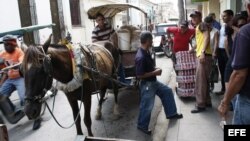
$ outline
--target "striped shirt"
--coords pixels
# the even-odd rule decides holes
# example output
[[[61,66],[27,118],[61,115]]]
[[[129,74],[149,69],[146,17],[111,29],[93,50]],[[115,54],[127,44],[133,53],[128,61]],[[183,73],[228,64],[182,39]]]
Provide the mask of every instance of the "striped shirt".
[[[104,25],[105,27],[104,29],[100,29],[98,25],[96,26],[92,32],[92,42],[107,40],[111,37],[109,36],[115,32],[113,28],[110,26],[106,24]]]

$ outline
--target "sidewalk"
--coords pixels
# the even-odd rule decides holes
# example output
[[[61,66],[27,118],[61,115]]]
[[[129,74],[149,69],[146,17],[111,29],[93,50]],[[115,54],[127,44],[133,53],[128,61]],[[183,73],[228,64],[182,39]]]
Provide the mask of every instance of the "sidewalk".
[[[211,93],[212,103],[212,108],[207,108],[205,112],[193,114],[192,115],[191,111],[194,107],[195,103],[195,98],[179,98],[176,94],[175,98],[177,105],[178,111],[182,113],[184,117],[182,118],[184,119],[176,120],[170,120],[169,122],[168,129],[165,141],[223,141],[224,139],[224,135],[223,130],[219,125],[221,119],[217,110],[218,105],[223,96],[219,96],[213,93]],[[215,86],[214,92],[220,91],[221,87],[220,83],[216,83]],[[231,111],[229,119],[233,116]],[[228,123],[232,122],[229,120]]]

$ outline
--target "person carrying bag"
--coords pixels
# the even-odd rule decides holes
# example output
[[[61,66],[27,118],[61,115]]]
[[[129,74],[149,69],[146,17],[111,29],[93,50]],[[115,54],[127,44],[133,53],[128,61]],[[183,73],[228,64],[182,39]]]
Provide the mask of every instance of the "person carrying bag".
[[[218,83],[219,75],[218,66],[217,65],[217,61],[215,60],[213,60],[212,67],[210,74],[210,80],[209,78],[210,82],[211,83]]]

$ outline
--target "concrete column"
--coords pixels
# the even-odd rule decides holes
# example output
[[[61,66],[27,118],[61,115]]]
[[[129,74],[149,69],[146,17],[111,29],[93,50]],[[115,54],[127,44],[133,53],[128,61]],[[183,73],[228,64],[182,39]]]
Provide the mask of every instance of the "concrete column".
[[[63,11],[63,6],[62,1],[64,0],[50,0],[50,4],[51,12],[52,22],[56,24],[57,25],[52,28],[53,33],[54,43],[60,42],[59,41],[60,39],[65,38],[66,34],[64,18]]]
[[[216,20],[219,21],[221,20],[219,20],[220,18],[220,2],[217,0],[210,0],[209,3],[209,13],[213,13],[211,12],[215,13],[216,17]]]
[[[197,8],[198,11],[202,11],[203,7],[202,5],[198,5]]]
[[[234,14],[237,13],[236,7],[237,5],[236,6],[237,0],[230,0],[230,9],[234,11]]]
[[[37,20],[37,16],[36,9],[35,0],[18,0],[19,11],[20,15],[21,26],[23,27],[35,25],[38,23]],[[24,41],[27,45],[34,44],[38,44],[40,40],[39,39],[39,31],[32,31],[34,32],[26,33],[25,33],[24,37]]]
[[[203,20],[209,13],[209,2],[204,2],[202,3],[203,7],[203,11],[202,14]]]
[[[241,8],[242,12],[244,10],[246,10],[244,3],[244,0],[242,0],[241,3]]]
[[[243,1],[237,1],[236,4],[236,12],[238,12],[243,11],[242,6],[243,5],[244,7],[244,3],[241,2]]]

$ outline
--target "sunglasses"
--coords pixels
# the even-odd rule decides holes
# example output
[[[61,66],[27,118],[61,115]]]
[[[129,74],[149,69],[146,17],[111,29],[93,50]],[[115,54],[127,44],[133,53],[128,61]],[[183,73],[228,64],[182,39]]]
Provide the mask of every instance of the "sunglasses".
[[[13,44],[11,43],[7,43],[9,42],[3,44],[6,46],[13,46]]]

